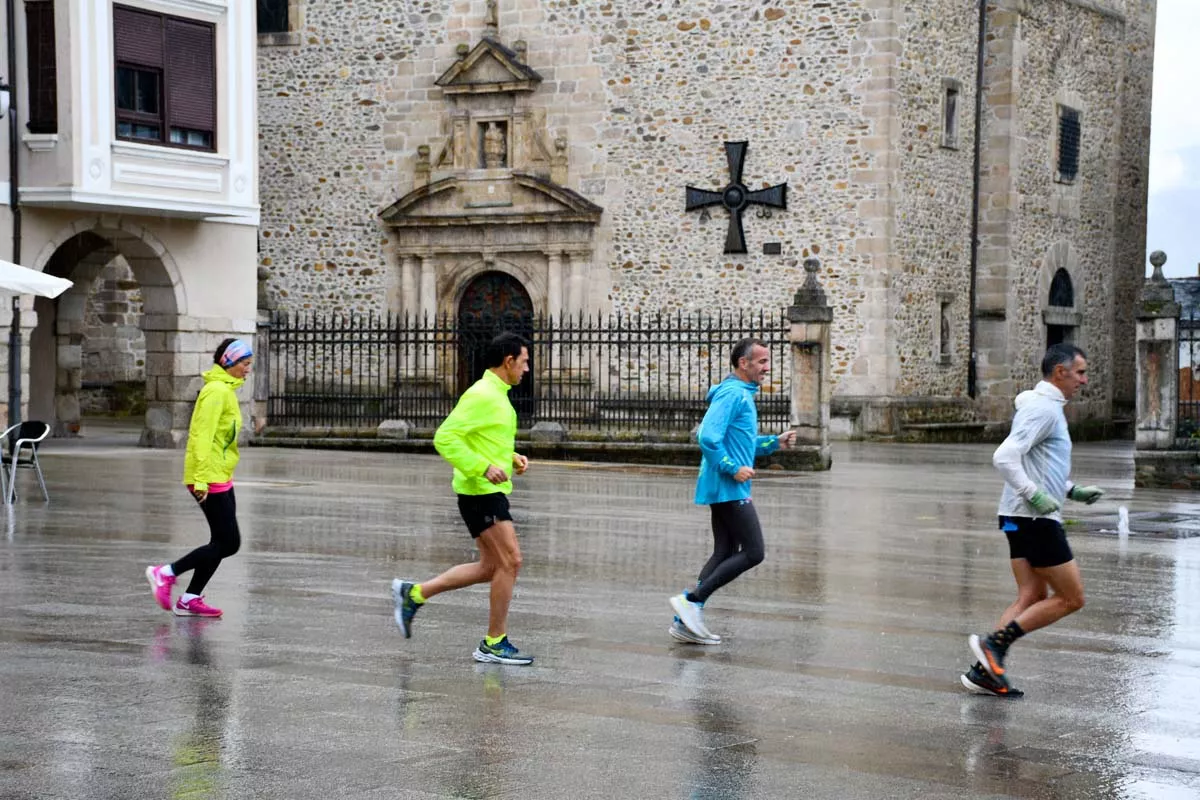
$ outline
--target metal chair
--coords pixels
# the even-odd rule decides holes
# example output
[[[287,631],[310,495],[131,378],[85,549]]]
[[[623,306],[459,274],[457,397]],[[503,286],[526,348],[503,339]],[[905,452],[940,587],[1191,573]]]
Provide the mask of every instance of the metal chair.
[[[9,455],[5,456],[0,450],[0,488],[4,487],[4,480],[7,480],[7,492],[4,503],[11,505],[14,501],[16,494],[15,487],[17,468],[25,468],[35,470],[45,500],[50,501],[37,453],[38,444],[49,436],[51,429],[46,422],[30,420],[11,426],[0,434],[0,447],[7,442]],[[23,460],[19,457],[24,446],[29,446],[30,456]]]

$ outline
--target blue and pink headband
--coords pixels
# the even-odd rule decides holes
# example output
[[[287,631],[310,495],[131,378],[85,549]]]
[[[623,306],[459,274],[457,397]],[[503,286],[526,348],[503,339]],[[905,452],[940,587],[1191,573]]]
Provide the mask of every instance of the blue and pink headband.
[[[224,368],[230,367],[243,360],[252,356],[253,352],[251,346],[246,342],[240,339],[236,339],[230,343],[222,354],[220,358],[219,364]]]

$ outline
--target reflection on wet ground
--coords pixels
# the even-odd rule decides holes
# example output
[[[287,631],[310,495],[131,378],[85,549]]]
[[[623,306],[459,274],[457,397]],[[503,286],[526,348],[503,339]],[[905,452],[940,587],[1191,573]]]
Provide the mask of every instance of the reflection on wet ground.
[[[767,538],[767,562],[709,602],[709,623],[726,638],[719,648],[690,648],[669,640],[667,596],[689,583],[708,552],[707,515],[692,505],[689,471],[536,464],[513,497],[525,560],[509,631],[519,646],[539,657],[531,669],[484,666],[469,658],[487,620],[485,588],[439,596],[418,618],[414,639],[402,640],[392,624],[387,586],[394,574],[421,579],[472,555],[441,461],[428,457],[248,450],[237,487],[244,545],[208,588],[224,620],[175,619],[154,607],[141,573],[146,564],[175,558],[206,537],[203,519],[176,480],[182,455],[123,447],[50,444],[43,458],[53,502],[27,491],[9,518],[0,555],[0,797],[518,798],[872,798],[881,797],[1164,798],[1200,796],[1200,540],[1142,535],[1137,522],[1153,514],[1200,519],[1200,497],[1132,489],[1131,451],[1124,445],[1077,446],[1076,476],[1113,489],[1097,507],[1070,507],[1069,529],[1088,584],[1088,606],[1074,618],[1022,641],[1012,656],[1013,677],[1029,695],[1020,702],[967,696],[956,680],[967,663],[966,634],[990,627],[1012,594],[1003,540],[995,530],[996,479],[986,446],[839,446],[833,472],[816,475],[765,474],[754,490]],[[1134,536],[1090,533],[1113,527],[1120,504],[1133,511]]]

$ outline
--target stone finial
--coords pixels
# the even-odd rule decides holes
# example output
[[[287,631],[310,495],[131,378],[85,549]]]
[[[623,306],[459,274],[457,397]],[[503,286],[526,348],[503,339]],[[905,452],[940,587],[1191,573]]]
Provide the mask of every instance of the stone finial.
[[[820,259],[813,257],[805,258],[803,266],[807,274],[804,284],[794,297],[794,305],[801,306],[827,306],[827,299],[817,277],[820,266]]]
[[[264,266],[259,266],[256,273],[257,281],[257,306],[259,310],[268,311],[274,310],[276,305],[268,290],[268,282],[271,276],[271,270]]]
[[[804,284],[796,293],[793,299],[793,304],[788,310],[789,319],[793,321],[831,321],[832,315],[832,310],[828,303],[826,295],[817,277],[820,266],[820,259],[813,257],[809,257],[804,260],[804,268],[807,274]]]
[[[1165,264],[1167,260],[1167,255],[1162,250],[1157,250],[1150,253],[1149,260],[1154,269],[1153,275],[1151,279],[1157,282],[1165,281],[1165,277],[1162,272],[1162,268]]]
[[[565,185],[568,177],[568,142],[565,136],[560,135],[555,138],[553,143],[554,153],[551,158],[551,181],[560,185]]]
[[[527,62],[527,54],[528,46],[526,40],[517,40],[513,45],[513,50],[517,56],[517,61],[523,64]]]
[[[499,33],[498,17],[497,0],[487,0],[484,22],[485,28],[484,36],[490,38],[497,38]]]
[[[426,185],[430,182],[431,169],[430,155],[431,151],[429,145],[419,145],[417,148],[417,157],[414,172],[414,180],[415,188],[419,188]]]
[[[471,49],[470,45],[464,42],[458,44],[455,49],[456,57],[461,60],[470,53]]]
[[[1174,289],[1161,270],[1167,259],[1166,254],[1161,251],[1154,251],[1149,259],[1154,269],[1152,275],[1144,281],[1137,315],[1138,319],[1149,318],[1178,317],[1181,308],[1175,300]]]

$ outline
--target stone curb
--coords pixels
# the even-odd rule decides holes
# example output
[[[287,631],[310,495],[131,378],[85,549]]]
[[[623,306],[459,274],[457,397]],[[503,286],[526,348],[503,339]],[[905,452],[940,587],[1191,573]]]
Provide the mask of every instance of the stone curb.
[[[635,464],[697,466],[700,460],[700,449],[694,444],[627,442],[540,442],[518,440],[518,451],[536,460],[613,462]],[[261,436],[252,438],[249,443],[252,447],[267,447],[423,454],[436,454],[431,438],[389,439],[354,437],[303,437]],[[817,452],[802,449],[777,453],[762,462],[760,469],[790,471],[822,471],[829,468]]]

